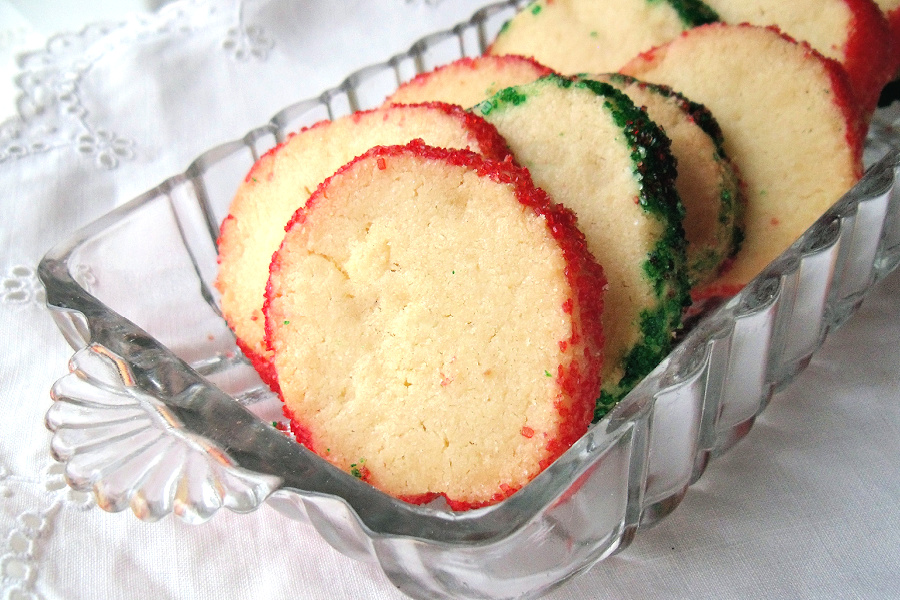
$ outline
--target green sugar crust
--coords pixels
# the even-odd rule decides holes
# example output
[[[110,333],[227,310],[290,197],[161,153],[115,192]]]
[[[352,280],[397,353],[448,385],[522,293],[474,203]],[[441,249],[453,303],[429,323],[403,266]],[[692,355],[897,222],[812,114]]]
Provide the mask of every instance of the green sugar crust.
[[[659,364],[672,349],[673,333],[681,326],[683,310],[690,305],[690,285],[687,273],[686,242],[683,226],[684,210],[675,188],[677,170],[670,149],[670,141],[662,130],[622,92],[609,84],[581,78],[576,83],[606,98],[616,122],[621,125],[630,146],[636,177],[642,182],[639,204],[647,212],[659,219],[664,226],[663,234],[643,265],[645,274],[652,283],[659,302],[655,308],[641,312],[639,328],[642,338],[626,354],[623,360],[623,377],[616,383],[604,382],[602,393],[595,410],[595,420],[602,418],[609,411],[610,401],[614,405]]]
[[[668,3],[676,12],[685,29],[688,29],[702,25],[720,21],[719,15],[710,7],[700,0],[647,0],[650,5],[664,1]]]
[[[720,21],[719,15],[709,6],[700,0],[646,0],[650,5],[659,4],[664,2],[670,5],[676,13],[684,28],[688,29],[703,25]],[[522,11],[528,11],[535,17],[539,16],[543,8],[539,0],[536,0],[525,7]],[[509,24],[507,20],[498,32],[502,34]]]
[[[607,75],[613,82],[623,86],[636,85],[653,93],[658,94],[674,102],[707,134],[714,144],[714,160],[718,163],[729,163],[724,146],[724,137],[720,125],[711,111],[703,104],[693,101],[666,85],[649,83],[624,74],[612,73]],[[732,235],[725,258],[733,258],[739,251],[744,238],[742,212],[743,204],[733,191],[740,188],[739,182],[733,180],[731,186],[723,184],[719,191],[720,200],[719,223],[724,225],[733,221]],[[693,266],[697,270],[706,270],[700,261],[706,260],[713,264],[721,263],[721,258],[715,254],[710,254],[699,259]]]
[[[649,83],[621,73],[611,73],[607,75],[612,81],[624,86],[636,85],[676,102],[683,111],[689,114],[698,126],[714,141],[719,157],[724,159],[725,153],[723,148],[724,138],[721,128],[711,111],[703,104],[695,102],[668,86],[660,84]]]
[[[609,84],[584,78],[568,78],[552,73],[529,85],[555,85],[561,88],[581,88],[600,96],[614,123],[621,128],[630,151],[634,177],[640,183],[638,203],[642,210],[662,222],[664,232],[642,265],[642,269],[658,300],[655,307],[642,311],[639,318],[639,341],[627,351],[623,359],[623,375],[618,382],[605,382],[595,410],[595,420],[599,420],[670,352],[674,332],[681,326],[683,310],[690,304],[690,288],[687,273],[686,244],[682,223],[684,210],[675,188],[676,168],[670,149],[670,141],[662,130],[622,92]],[[473,109],[486,117],[496,111],[506,110],[527,102],[527,94],[520,89],[509,88],[484,101]]]

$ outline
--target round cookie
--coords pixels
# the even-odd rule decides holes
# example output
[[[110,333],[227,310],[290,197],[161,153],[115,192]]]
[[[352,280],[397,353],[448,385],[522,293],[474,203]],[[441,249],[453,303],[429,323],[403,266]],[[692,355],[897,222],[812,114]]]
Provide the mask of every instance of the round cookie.
[[[554,70],[563,74],[597,73],[616,71],[635,55],[675,38],[683,31],[695,26],[716,21],[719,17],[700,0],[622,0],[617,2],[592,0],[538,0],[527,6],[504,26],[488,50],[489,54],[517,54],[531,57]]]
[[[704,0],[720,17],[723,22],[736,25],[746,23],[761,26],[775,26],[788,36],[807,43],[823,55],[840,62],[846,71],[855,94],[865,111],[870,112],[875,109],[882,89],[894,73],[896,62],[891,55],[890,29],[887,21],[878,6],[871,0]]]
[[[237,191],[226,218],[222,223],[218,242],[219,270],[215,285],[221,293],[221,309],[241,348],[267,383],[277,390],[277,384],[270,362],[271,354],[265,347],[264,319],[262,311],[269,264],[284,235],[284,227],[296,210],[303,205],[319,184],[347,162],[376,145],[396,144],[419,138],[437,146],[467,148],[500,160],[508,155],[506,144],[491,125],[455,106],[437,103],[411,106],[399,105],[374,111],[360,112],[332,121],[324,121],[300,132],[259,159]]]
[[[724,264],[733,257],[740,245],[743,235],[741,220],[744,201],[742,188],[736,169],[724,151],[722,134],[718,122],[707,108],[664,86],[644,82],[619,74],[588,75],[590,79],[608,83],[626,94],[636,105],[644,108],[651,120],[662,128],[671,141],[671,150],[677,163],[676,189],[685,209],[683,224],[687,241],[688,276],[692,290],[714,279]]]
[[[680,326],[682,310],[689,301],[684,232],[682,226],[683,209],[674,186],[676,172],[668,138],[627,96],[608,84],[587,80],[575,81],[552,74],[530,84],[506,89],[472,109],[494,124],[507,141],[518,162],[528,168],[536,184],[577,214],[579,224],[595,257],[604,267],[609,283],[605,301],[604,330],[606,338],[603,389],[596,414],[598,418],[654,368],[670,350],[673,332]]]
[[[421,74],[403,84],[387,99],[386,103],[401,103],[408,104],[437,101],[458,105],[469,108],[507,87],[528,83],[552,72],[550,69],[529,58],[513,55],[487,55],[474,58],[466,57]]]
[[[862,175],[862,120],[842,66],[771,28],[714,24],[691,30],[670,43],[634,59],[621,72],[643,80],[667,85],[709,108],[721,124],[727,154],[736,163],[746,187],[747,203],[744,221],[744,241],[731,267],[700,296],[729,296],[739,290],[795,240]]]
[[[443,494],[453,509],[475,508],[502,500],[529,481],[587,431],[597,394],[603,343],[601,325],[603,273],[588,251],[571,212],[551,203],[546,193],[534,187],[526,171],[510,162],[489,161],[469,151],[432,148],[417,140],[405,146],[376,147],[347,165],[324,183],[290,222],[282,245],[273,258],[265,308],[267,333],[292,430],[299,440],[328,461],[392,495],[414,502],[425,502]]]

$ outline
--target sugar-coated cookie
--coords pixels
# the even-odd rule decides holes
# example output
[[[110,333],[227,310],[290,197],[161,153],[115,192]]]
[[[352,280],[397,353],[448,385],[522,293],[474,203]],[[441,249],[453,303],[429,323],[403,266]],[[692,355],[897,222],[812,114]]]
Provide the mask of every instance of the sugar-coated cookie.
[[[588,78],[609,83],[627,95],[636,105],[644,108],[651,120],[662,128],[671,141],[671,151],[677,163],[676,188],[686,211],[683,225],[687,241],[688,273],[692,289],[712,281],[737,251],[743,237],[742,217],[744,201],[742,185],[735,167],[724,151],[722,134],[718,122],[708,109],[665,86],[643,82],[621,74],[588,75]]]
[[[667,136],[626,95],[606,83],[550,75],[530,84],[507,89],[472,109],[497,127],[520,164],[528,168],[536,184],[577,214],[579,227],[583,230],[590,250],[603,266],[609,282],[605,303],[604,328],[606,338],[603,389],[596,416],[600,417],[656,366],[670,350],[673,333],[680,325],[682,310],[688,301],[688,282],[682,221],[684,211],[675,188],[676,171]]]
[[[877,4],[886,18],[889,26],[892,46],[891,51],[894,61],[894,77],[900,76],[900,0],[875,0]]]
[[[747,204],[744,221],[745,240],[730,269],[708,287],[701,296],[729,295],[739,290],[794,241],[861,177],[864,123],[842,66],[771,28],[716,24],[693,29],[670,43],[637,57],[621,71],[640,79],[667,85],[709,108],[716,117],[723,131],[725,150],[737,166],[747,189]]]
[[[635,55],[677,37],[681,32],[695,26],[716,21],[718,16],[699,0],[538,0],[527,6],[504,26],[489,49],[490,54],[518,54],[532,58],[562,74],[598,73],[616,71]]]
[[[269,263],[284,235],[284,228],[295,211],[304,204],[319,184],[347,162],[376,145],[399,144],[419,137],[436,146],[467,148],[492,158],[503,159],[508,153],[505,143],[490,124],[456,106],[437,103],[411,106],[399,105],[374,111],[360,112],[332,121],[324,121],[298,133],[260,158],[237,191],[227,217],[221,225],[219,241],[219,269],[216,286],[221,293],[221,310],[236,335],[238,344],[270,386],[277,388],[270,362],[271,354],[266,348],[262,310]]]
[[[466,57],[421,74],[403,84],[387,99],[386,103],[400,103],[409,104],[433,101],[439,101],[458,105],[469,108],[507,87],[528,83],[553,72],[548,68],[531,59],[515,55],[486,55],[474,58]]]
[[[866,0],[704,0],[719,16],[721,21],[736,25],[744,23],[761,26],[775,26],[786,35],[807,43],[821,54],[840,62],[846,71],[855,95],[865,111],[870,112],[875,109],[882,89],[894,73],[895,61],[891,55],[890,29],[887,20],[875,2]]]
[[[526,171],[510,162],[491,161],[469,151],[432,148],[417,140],[405,146],[377,147],[349,163],[323,183],[293,219],[272,262],[265,309],[267,334],[291,427],[298,439],[328,461],[388,493],[412,502],[426,502],[442,494],[454,509],[474,508],[503,500],[533,478],[585,433],[593,415],[602,355],[601,311],[605,276],[588,251],[571,212],[551,202],[546,193],[534,187]]]

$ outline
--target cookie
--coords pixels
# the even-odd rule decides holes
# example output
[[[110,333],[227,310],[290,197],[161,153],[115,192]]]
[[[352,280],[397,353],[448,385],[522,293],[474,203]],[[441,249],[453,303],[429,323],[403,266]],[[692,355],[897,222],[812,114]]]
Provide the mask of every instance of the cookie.
[[[403,103],[408,104],[432,101],[439,101],[458,105],[469,108],[507,87],[528,83],[552,72],[550,69],[529,58],[513,55],[487,55],[474,58],[466,57],[428,72],[423,73],[403,84],[387,99],[386,104]]]
[[[530,172],[536,184],[574,212],[592,253],[604,267],[609,283],[605,302],[604,329],[606,338],[603,389],[595,417],[599,418],[657,365],[670,350],[672,337],[681,323],[682,310],[689,301],[684,232],[682,227],[683,209],[675,187],[676,168],[668,137],[627,96],[609,84],[587,80],[575,81],[553,74],[530,84],[507,89],[472,109],[493,124],[507,141],[516,158]]]
[[[797,40],[806,42],[819,53],[840,63],[846,71],[855,95],[865,111],[870,112],[876,108],[881,90],[895,72],[895,61],[891,55],[889,23],[873,0],[792,0],[788,2],[781,0],[704,0],[720,17],[721,21],[734,25],[746,23],[761,26],[775,26],[785,34]]]
[[[700,0],[621,0],[616,2],[592,0],[539,0],[528,5],[503,27],[488,50],[489,54],[517,54],[530,57],[562,74],[599,73],[616,71],[635,55],[675,38],[682,32],[695,26],[716,21],[719,17]]]
[[[437,146],[469,149],[502,160],[509,152],[493,126],[455,106],[433,103],[413,106],[399,105],[379,110],[356,113],[334,121],[324,121],[298,133],[260,158],[238,189],[227,216],[221,225],[218,243],[219,270],[215,284],[221,295],[221,309],[241,348],[267,383],[278,389],[270,363],[271,355],[265,346],[264,321],[262,311],[269,264],[284,235],[284,228],[295,211],[304,204],[319,184],[346,163],[376,145],[404,143],[417,137]]]
[[[590,79],[609,83],[627,95],[636,105],[645,108],[650,119],[662,128],[671,141],[671,151],[677,163],[676,189],[685,209],[683,225],[687,242],[688,274],[691,288],[695,289],[713,280],[736,253],[743,238],[742,215],[744,202],[742,186],[736,168],[724,152],[721,128],[709,109],[664,86],[644,82],[619,74],[589,75]]]
[[[715,24],[691,30],[670,43],[635,58],[621,72],[646,81],[667,85],[711,109],[722,129],[725,151],[737,166],[747,189],[743,244],[730,268],[707,288],[701,296],[727,296],[737,292],[798,238],[818,217],[858,181],[862,173],[862,147],[864,123],[841,65],[771,28]]]
[[[374,148],[328,178],[294,217],[272,262],[265,309],[267,333],[286,409],[297,439],[330,462],[387,493],[414,503],[445,496],[452,509],[476,508],[500,501],[528,482],[587,431],[597,394],[603,342],[601,325],[603,273],[586,248],[573,216],[532,184],[527,172],[509,162],[490,161],[470,151],[437,149],[415,141],[407,145]]]

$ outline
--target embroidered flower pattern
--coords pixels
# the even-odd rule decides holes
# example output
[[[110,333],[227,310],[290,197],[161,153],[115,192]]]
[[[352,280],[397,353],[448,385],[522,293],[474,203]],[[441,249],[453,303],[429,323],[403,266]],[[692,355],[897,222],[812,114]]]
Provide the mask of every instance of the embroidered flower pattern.
[[[16,119],[11,119],[0,124],[0,163],[7,160],[21,158],[28,155],[46,151],[50,148],[50,144],[46,141],[46,137],[58,130],[56,126],[47,124],[33,126],[27,132],[22,122]]]
[[[52,529],[53,520],[63,506],[87,511],[96,505],[91,494],[73,490],[67,485],[64,475],[64,465],[52,460],[45,470],[42,478],[43,484],[48,494],[49,508],[42,511],[30,511],[19,515],[6,537],[4,547],[0,546],[0,596],[5,600],[38,600],[44,597],[34,588],[38,576],[37,545],[40,538],[48,534]],[[9,471],[0,465],[0,498],[11,497],[13,493],[9,484],[11,477]]]
[[[274,41],[269,38],[261,27],[253,25],[245,28],[241,27],[233,27],[227,31],[225,39],[222,43],[222,47],[227,51],[231,52],[234,58],[240,61],[245,61],[253,58],[263,61],[267,59],[269,51],[274,47]]]
[[[92,494],[87,492],[77,491],[68,486],[64,476],[65,466],[60,462],[52,461],[45,470],[45,474],[44,485],[48,492],[57,493],[59,501],[68,506],[85,511],[93,508],[96,504]]]
[[[0,280],[0,298],[4,302],[14,304],[23,304],[32,303],[43,305],[45,301],[45,294],[44,289],[35,272],[31,267],[21,265],[13,267],[5,277]]]
[[[0,163],[58,149],[73,149],[83,156],[92,158],[95,167],[106,170],[116,169],[123,160],[134,159],[135,142],[99,126],[91,120],[89,112],[82,102],[79,92],[80,83],[98,61],[121,46],[138,39],[191,30],[195,23],[203,23],[215,10],[215,3],[203,0],[183,0],[165,5],[152,15],[140,16],[116,24],[104,23],[90,25],[77,34],[63,34],[52,36],[43,50],[23,54],[19,59],[22,72],[14,79],[19,91],[16,116],[0,124]],[[252,28],[244,34],[246,50],[240,51],[239,42],[235,47],[237,53],[247,52],[249,56],[265,56],[272,44],[259,28]]]
[[[98,167],[109,170],[117,167],[120,159],[130,159],[134,157],[133,141],[121,138],[111,132],[101,129],[92,134],[88,133],[78,136],[77,143],[78,150],[84,154],[89,154],[94,156]]]
[[[37,540],[49,530],[51,518],[58,512],[58,505],[40,513],[28,512],[20,515],[15,525],[6,538],[6,551],[0,558],[0,587],[4,600],[37,600],[43,597],[34,588],[38,570],[35,558],[35,548]]]
[[[37,547],[39,539],[51,532],[53,520],[62,506],[71,507],[80,510],[88,510],[96,506],[91,494],[72,490],[66,483],[64,475],[64,465],[53,460],[44,471],[43,484],[48,494],[49,508],[42,511],[30,511],[19,515],[6,537],[4,547],[0,545],[0,596],[5,600],[38,600],[44,597],[34,588],[38,574]],[[0,498],[13,496],[9,485],[10,473],[5,467],[0,466]]]

